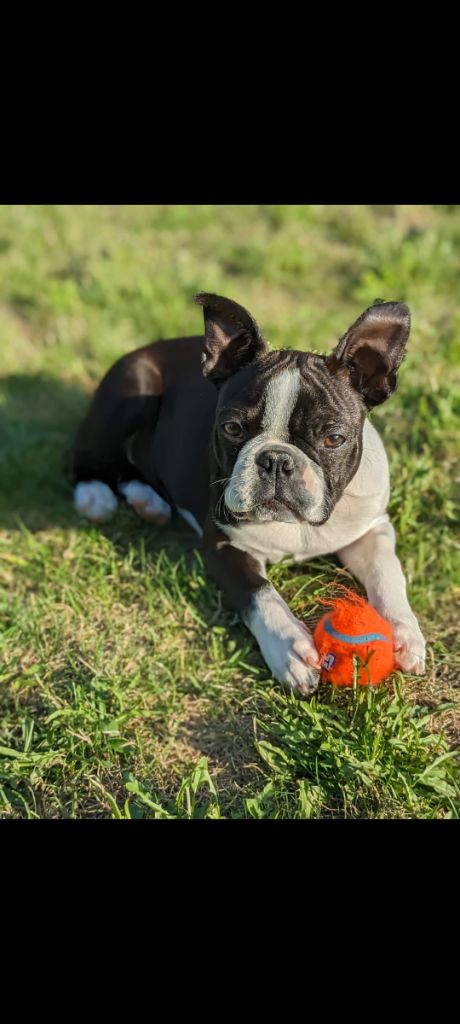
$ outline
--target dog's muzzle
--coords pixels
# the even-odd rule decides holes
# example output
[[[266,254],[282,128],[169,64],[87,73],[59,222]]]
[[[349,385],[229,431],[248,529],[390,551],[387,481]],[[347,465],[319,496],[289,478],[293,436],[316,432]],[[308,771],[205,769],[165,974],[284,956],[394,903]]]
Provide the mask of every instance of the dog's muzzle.
[[[226,508],[238,518],[251,519],[262,521],[278,520],[288,522],[310,521],[315,522],[323,516],[324,482],[321,470],[299,449],[292,445],[280,444],[269,438],[264,441],[260,436],[243,447],[235,464],[231,478],[225,492]]]

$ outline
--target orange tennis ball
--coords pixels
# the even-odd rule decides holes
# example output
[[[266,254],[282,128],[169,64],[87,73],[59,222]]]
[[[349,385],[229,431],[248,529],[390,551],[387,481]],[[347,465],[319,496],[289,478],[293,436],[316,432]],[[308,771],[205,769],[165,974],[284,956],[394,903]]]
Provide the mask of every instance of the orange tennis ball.
[[[359,670],[357,681],[362,686],[379,684],[389,675],[395,666],[393,631],[390,623],[383,618],[362,598],[350,591],[346,591],[347,597],[324,603],[330,604],[330,610],[322,618],[316,627],[313,634],[316,647],[320,657],[322,680],[338,686],[352,686],[354,678],[354,656],[359,658]]]

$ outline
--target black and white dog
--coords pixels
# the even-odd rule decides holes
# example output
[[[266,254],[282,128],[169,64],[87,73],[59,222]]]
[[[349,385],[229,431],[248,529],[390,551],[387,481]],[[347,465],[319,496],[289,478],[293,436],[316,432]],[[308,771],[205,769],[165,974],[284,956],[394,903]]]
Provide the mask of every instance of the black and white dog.
[[[234,301],[211,294],[199,294],[195,301],[204,308],[205,335],[156,342],[122,357],[103,378],[76,439],[73,457],[76,510],[96,523],[109,519],[117,508],[117,492],[148,522],[165,523],[174,507],[201,536],[207,568],[251,630],[274,677],[302,697],[318,688],[319,661],[312,637],[266,578],[265,566],[289,555],[299,562],[333,552],[365,587],[370,603],[394,625],[397,664],[405,671],[419,673],[424,671],[425,642],[406,596],[405,578],[395,551],[395,535],[386,511],[389,494],[388,463],[380,437],[365,416],[392,393],[411,327],[408,306],[395,302],[377,304],[366,310],[345,334],[329,357],[287,349],[270,352],[252,315]]]

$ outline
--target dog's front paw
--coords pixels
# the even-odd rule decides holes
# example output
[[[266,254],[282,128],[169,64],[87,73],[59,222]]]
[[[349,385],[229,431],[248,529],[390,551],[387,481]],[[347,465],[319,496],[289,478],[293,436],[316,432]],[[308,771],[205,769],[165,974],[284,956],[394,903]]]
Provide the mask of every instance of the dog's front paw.
[[[405,672],[411,673],[419,675],[424,673],[425,669],[425,662],[426,644],[415,616],[410,619],[394,623],[393,625],[395,656],[396,665]]]
[[[305,699],[313,695],[318,688],[320,677],[320,672],[305,661],[310,654],[310,649],[298,641],[294,641],[290,647],[285,651],[283,659],[276,659],[271,667],[272,673],[283,686],[293,691],[298,698]]]
[[[279,594],[270,587],[255,598],[248,621],[250,627],[257,639],[263,656],[274,677],[282,684],[301,698],[306,698],[312,695],[318,687],[320,676],[320,661],[311,633],[291,612]]]

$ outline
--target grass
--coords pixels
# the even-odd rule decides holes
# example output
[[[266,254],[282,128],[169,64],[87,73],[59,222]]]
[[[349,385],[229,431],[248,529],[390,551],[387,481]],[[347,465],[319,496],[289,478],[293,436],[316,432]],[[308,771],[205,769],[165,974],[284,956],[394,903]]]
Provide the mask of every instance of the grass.
[[[0,390],[0,816],[4,818],[459,817],[460,651],[457,632],[460,571],[457,521],[459,352],[460,207],[228,206],[0,206],[0,331],[3,345]],[[428,640],[427,674],[419,679],[397,673],[378,691],[333,692],[325,686],[310,703],[298,703],[274,684],[253,640],[206,577],[193,533],[180,521],[156,531],[122,508],[111,524],[98,530],[77,520],[63,469],[64,456],[94,385],[116,357],[148,340],[200,331],[202,319],[191,298],[200,289],[232,296],[253,311],[273,347],[288,346],[328,351],[354,318],[376,298],[406,300],[412,309],[413,329],[396,396],[372,415],[390,457],[392,483],[391,511],[412,604]],[[312,624],[322,614],[320,602],[335,581],[352,582],[331,558],[301,566],[274,566],[270,575],[296,614]]]

